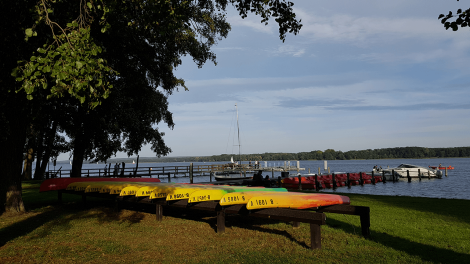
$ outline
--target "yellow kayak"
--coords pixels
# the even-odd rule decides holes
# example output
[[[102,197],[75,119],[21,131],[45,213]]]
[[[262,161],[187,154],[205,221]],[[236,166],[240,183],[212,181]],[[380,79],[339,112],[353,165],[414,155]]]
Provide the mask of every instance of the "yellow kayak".
[[[188,203],[191,203],[207,201],[221,201],[222,197],[230,193],[251,192],[265,191],[278,192],[287,192],[287,189],[283,188],[271,188],[249,187],[239,187],[235,186],[229,187],[225,186],[220,188],[208,189],[200,190],[192,193],[189,198]]]
[[[300,209],[315,208],[323,206],[333,205],[338,204],[349,204],[350,202],[349,197],[338,195],[331,194],[305,193],[298,193],[289,192],[285,193],[279,193],[265,194],[258,196],[253,197],[248,201],[247,206],[248,210],[268,208],[283,208]]]
[[[177,186],[168,191],[168,195],[166,196],[166,200],[169,201],[180,200],[185,199],[189,199],[190,195],[194,192],[200,190],[214,188],[214,186],[210,186],[197,184],[183,184],[178,186]]]
[[[90,182],[74,182],[68,185],[67,184],[66,190],[71,191],[85,191],[85,189],[92,183]]]
[[[277,193],[279,192],[265,191],[261,191],[255,190],[257,191],[252,191],[234,192],[225,194],[220,200],[220,202],[219,202],[221,206],[226,206],[240,204],[247,204],[250,199],[256,196],[259,196],[267,194]]]
[[[148,183],[136,182],[124,182],[124,183],[113,185],[110,189],[110,194],[121,194],[121,191],[126,187],[130,187],[134,186],[137,187],[141,187],[149,185]]]
[[[149,197],[153,191],[159,189],[164,190],[170,186],[176,185],[173,183],[160,183],[155,185],[149,186],[145,186],[139,189],[136,194],[137,197]],[[166,198],[166,195],[165,196]]]
[[[87,188],[85,189],[85,193],[100,192],[100,191],[102,187],[114,182],[99,181],[101,182],[89,182],[89,184]]]

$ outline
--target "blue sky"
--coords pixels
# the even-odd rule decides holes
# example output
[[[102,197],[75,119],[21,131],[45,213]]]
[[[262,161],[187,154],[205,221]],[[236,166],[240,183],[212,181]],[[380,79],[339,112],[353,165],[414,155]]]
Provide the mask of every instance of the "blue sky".
[[[186,81],[189,91],[180,90],[169,97],[169,109],[174,115],[175,126],[172,131],[162,123],[157,126],[166,133],[165,142],[173,151],[169,156],[204,156],[239,152],[232,142],[235,104],[239,106],[241,153],[292,152],[332,149],[343,151],[407,146],[438,147],[470,146],[470,85],[468,63],[470,56],[470,28],[465,28],[455,32],[445,29],[437,18],[439,14],[470,7],[469,2],[427,0],[409,1],[336,0],[332,1],[293,0],[297,17],[302,19],[303,27],[298,35],[288,35],[284,44],[278,37],[278,31],[274,20],[265,27],[254,13],[242,20],[233,9],[229,9],[228,20],[233,27],[229,35],[215,46],[218,66],[208,63],[199,70],[190,58],[185,58],[183,65],[176,69],[176,75]],[[139,156],[155,156],[146,145]]]

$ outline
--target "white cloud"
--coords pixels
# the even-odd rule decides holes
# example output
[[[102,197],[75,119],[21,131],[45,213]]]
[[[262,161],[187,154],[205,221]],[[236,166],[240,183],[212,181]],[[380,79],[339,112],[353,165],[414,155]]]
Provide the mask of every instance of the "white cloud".
[[[382,16],[374,17],[360,17],[348,14],[335,14],[331,16],[318,16],[313,14],[309,14],[301,10],[295,10],[302,19],[303,27],[299,35],[317,40],[344,42],[349,42],[352,44],[363,46],[370,46],[376,43],[393,42],[399,42],[408,39],[424,39],[429,40],[458,39],[464,36],[455,32],[450,32],[446,33],[438,19],[430,18],[394,17],[390,18]]]
[[[274,26],[272,20],[268,25],[264,25],[266,24],[260,22],[261,18],[252,14],[251,15],[243,19],[242,19],[237,15],[228,17],[228,20],[232,28],[237,26],[246,27],[253,29],[255,31],[264,33],[269,34],[273,34],[275,31]]]
[[[273,54],[276,56],[287,56],[300,57],[305,53],[305,49],[303,48],[299,48],[292,45],[281,45],[275,50],[268,51],[268,52]]]

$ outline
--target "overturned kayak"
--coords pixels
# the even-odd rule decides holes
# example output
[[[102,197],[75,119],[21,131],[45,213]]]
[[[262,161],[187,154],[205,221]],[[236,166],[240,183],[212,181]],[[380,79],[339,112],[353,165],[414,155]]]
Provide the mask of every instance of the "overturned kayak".
[[[287,192],[287,189],[283,188],[275,188],[253,187],[239,187],[234,186],[230,187],[226,187],[216,188],[201,190],[195,192],[191,194],[187,203],[191,203],[207,201],[220,201],[227,194],[232,193],[245,192],[243,193],[250,192],[266,191],[275,192]]]
[[[305,193],[296,193],[291,192],[287,193],[271,193],[265,194],[258,196],[253,197],[248,201],[246,206],[248,210],[270,208],[280,208],[301,209],[316,208],[324,206],[334,205],[341,204],[350,204],[350,200],[349,197],[338,195],[331,194]]]

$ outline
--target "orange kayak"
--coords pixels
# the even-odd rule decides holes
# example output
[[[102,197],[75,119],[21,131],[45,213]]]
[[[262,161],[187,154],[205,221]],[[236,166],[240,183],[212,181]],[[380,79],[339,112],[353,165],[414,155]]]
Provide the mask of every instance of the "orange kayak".
[[[333,205],[340,204],[350,204],[350,200],[349,197],[345,196],[330,194],[308,193],[296,193],[292,192],[286,193],[278,192],[280,193],[268,193],[261,195],[253,197],[248,201],[246,206],[248,210],[270,208],[285,208],[298,209],[317,208],[323,206]]]

